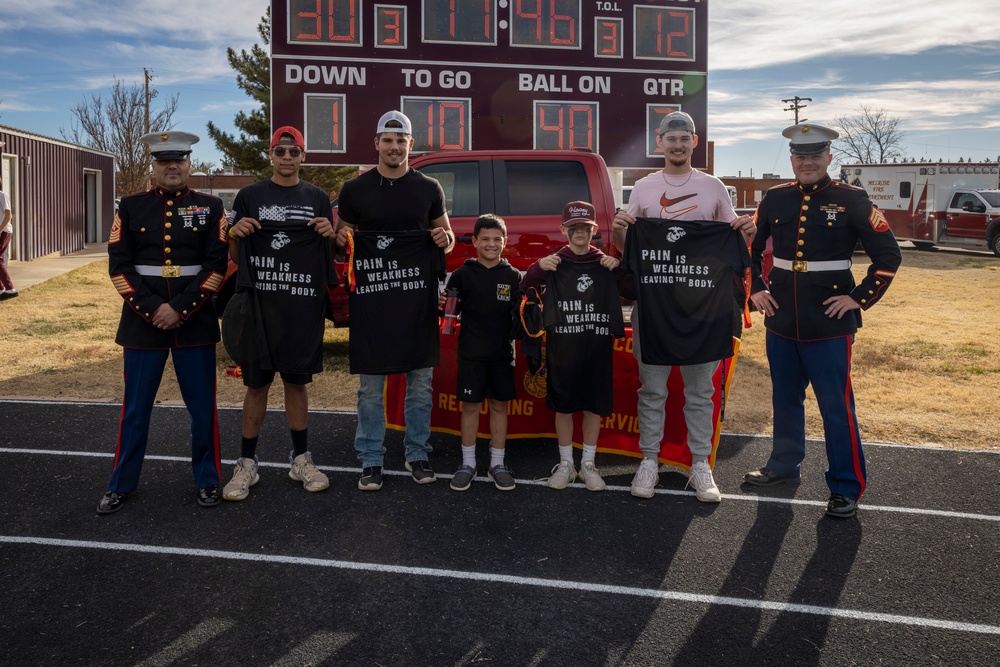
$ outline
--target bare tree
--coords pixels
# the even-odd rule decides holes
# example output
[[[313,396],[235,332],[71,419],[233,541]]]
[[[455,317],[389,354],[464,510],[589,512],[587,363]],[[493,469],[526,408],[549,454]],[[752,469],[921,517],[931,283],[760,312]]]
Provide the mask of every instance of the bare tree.
[[[874,108],[868,105],[860,105],[858,115],[850,116],[842,115],[835,118],[835,124],[840,128],[840,138],[833,144],[833,152],[841,163],[879,164],[898,159],[906,160],[902,144],[904,132],[899,129],[900,118],[892,116],[883,108]]]
[[[209,162],[201,160],[191,160],[191,173],[193,174],[199,172],[209,175],[215,173],[217,169],[214,162]]]
[[[149,189],[149,171],[146,147],[138,139],[145,133],[146,95],[144,88],[136,84],[129,86],[116,78],[108,103],[99,95],[95,95],[74,107],[71,111],[76,118],[69,131],[60,129],[63,139],[114,154],[116,158],[116,197]],[[166,100],[159,109],[150,108],[149,131],[154,132],[168,130],[173,127],[172,117],[177,108],[179,96],[175,95]],[[156,96],[155,91],[150,90],[151,98]]]

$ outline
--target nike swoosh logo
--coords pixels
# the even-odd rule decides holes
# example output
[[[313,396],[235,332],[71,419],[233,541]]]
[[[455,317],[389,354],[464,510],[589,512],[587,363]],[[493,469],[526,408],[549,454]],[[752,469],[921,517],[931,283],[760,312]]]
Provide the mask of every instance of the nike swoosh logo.
[[[661,206],[667,208],[690,198],[696,196],[697,193],[692,193],[690,194],[684,195],[673,199],[669,199],[664,196],[661,196]]]

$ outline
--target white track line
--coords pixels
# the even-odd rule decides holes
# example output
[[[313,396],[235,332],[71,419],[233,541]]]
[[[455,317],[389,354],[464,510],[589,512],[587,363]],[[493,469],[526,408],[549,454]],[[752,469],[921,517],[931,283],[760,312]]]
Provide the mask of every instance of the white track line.
[[[994,515],[918,508],[872,505],[862,503],[859,507],[866,512],[877,511],[1000,523],[1000,515]],[[739,502],[772,503],[803,506],[826,507],[827,501],[769,497],[752,494],[722,494],[722,498]],[[17,454],[113,458],[113,454],[101,452],[88,452],[19,448],[0,448],[0,454]],[[152,460],[190,464],[190,457],[158,455],[146,455],[144,460]],[[356,475],[360,472],[360,467],[319,466],[316,467],[323,471]],[[655,495],[678,496],[695,496],[694,492],[685,490],[665,489],[654,489]],[[523,486],[545,486],[545,479],[517,479],[517,484]],[[410,473],[404,470],[395,470],[383,469],[383,474],[389,476],[410,477]],[[272,468],[285,468],[290,464],[283,462],[268,462],[261,461],[258,466]],[[630,487],[619,485],[608,485],[605,491],[630,493]],[[451,479],[454,475],[443,473],[436,473],[438,478],[446,480]],[[493,484],[486,476],[476,476],[475,481]],[[570,488],[585,488],[581,482],[569,484]],[[226,459],[221,462],[226,465],[235,465],[235,460]]]
[[[729,606],[770,611],[806,614],[860,621],[867,621],[1000,636],[1000,626],[893,614],[722,596],[686,593],[675,591],[518,576],[484,572],[472,572],[435,568],[403,566],[267,554],[194,549],[97,541],[87,541],[0,535],[0,543],[101,550],[231,560],[319,567],[375,573],[439,578],[533,587],[626,596],[700,604]]]

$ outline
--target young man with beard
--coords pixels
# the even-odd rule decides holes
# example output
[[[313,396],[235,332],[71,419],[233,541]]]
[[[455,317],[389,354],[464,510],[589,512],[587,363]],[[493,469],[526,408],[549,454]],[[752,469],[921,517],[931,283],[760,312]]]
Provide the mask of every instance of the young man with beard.
[[[613,226],[614,243],[619,250],[625,251],[626,232],[638,217],[692,221],[718,221],[740,231],[748,238],[755,230],[751,216],[736,216],[729,194],[720,179],[692,168],[691,159],[698,140],[693,119],[685,112],[675,111],[662,118],[656,138],[657,145],[664,153],[664,168],[635,182],[627,210],[616,214]],[[641,386],[638,393],[639,444],[643,459],[631,485],[632,496],[652,499],[658,478],[660,444],[663,437],[666,401],[668,397],[667,381],[673,366],[643,363],[639,323],[646,305],[640,296],[635,305],[632,315],[633,351],[638,364]],[[692,460],[689,482],[701,502],[721,502],[721,496],[708,461],[712,451],[714,399],[715,390],[712,378],[720,362],[716,360],[680,366],[684,382],[684,414],[688,432],[687,441]]]

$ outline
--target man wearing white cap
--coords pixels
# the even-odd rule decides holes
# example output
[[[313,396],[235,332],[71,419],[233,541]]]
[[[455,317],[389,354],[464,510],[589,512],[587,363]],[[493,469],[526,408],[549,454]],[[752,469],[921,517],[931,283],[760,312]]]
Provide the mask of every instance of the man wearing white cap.
[[[750,299],[757,310],[765,315],[766,348],[772,382],[773,448],[765,466],[747,473],[744,478],[748,484],[761,487],[798,481],[805,452],[804,390],[811,383],[824,424],[827,459],[826,481],[831,493],[825,514],[840,518],[853,517],[866,485],[866,467],[857,419],[850,371],[854,336],[861,323],[861,313],[882,298],[901,262],[900,250],[885,218],[863,190],[831,179],[827,171],[832,160],[830,147],[838,132],[809,122],[785,128],[782,135],[790,140],[791,164],[797,181],[772,188],[766,192],[755,214],[758,231],[752,249],[754,280]],[[871,262],[861,283],[857,285],[851,269],[852,257],[859,241]],[[768,238],[773,242],[773,266],[766,280],[762,274],[763,255]]]
[[[121,199],[108,242],[110,280],[124,300],[116,341],[124,350],[124,397],[114,468],[107,491],[97,507],[99,515],[117,512],[137,487],[148,438],[151,411],[168,355],[172,358],[180,390],[191,417],[192,463],[199,504],[208,508],[219,504],[220,455],[216,403],[216,344],[220,339],[218,320],[213,298],[223,282],[227,263],[226,217],[221,199],[188,189],[191,145],[200,139],[192,133],[170,131],[146,134],[139,139],[150,147],[154,188]]]
[[[406,373],[406,391],[404,406],[405,433],[404,442],[406,467],[418,484],[433,483],[436,478],[428,460],[433,367],[439,363],[439,342],[437,336],[437,287],[435,283],[427,293],[412,298],[427,299],[427,310],[421,324],[401,319],[396,312],[367,313],[369,336],[364,340],[353,335],[350,342],[352,371],[360,375],[357,410],[358,418],[355,446],[363,470],[358,485],[360,490],[373,491],[381,488],[384,457],[385,411],[383,392],[386,374]],[[402,112],[393,110],[383,114],[377,125],[374,142],[378,157],[377,167],[344,184],[339,198],[337,246],[343,250],[350,243],[349,232],[384,233],[384,238],[400,239],[406,235],[417,235],[409,241],[428,244],[422,252],[450,252],[456,242],[447,214],[443,189],[437,181],[409,167],[408,155],[413,143],[410,120]],[[374,345],[383,351],[379,359],[356,365],[362,345],[370,349]],[[352,312],[352,334],[354,330],[356,312]]]
[[[615,245],[624,252],[626,233],[637,217],[687,221],[718,221],[749,236],[755,231],[751,216],[737,216],[726,188],[718,178],[692,168],[691,159],[698,140],[693,119],[687,113],[675,111],[661,118],[656,141],[664,156],[664,168],[636,181],[629,202],[628,211],[616,213],[613,230]],[[638,363],[641,386],[638,392],[639,445],[644,457],[631,484],[631,495],[642,498],[653,498],[658,481],[659,453],[664,430],[665,406],[668,395],[667,381],[673,366],[643,362],[639,321],[646,306],[655,313],[656,304],[643,304],[641,293],[632,314],[633,353]],[[715,482],[710,463],[712,448],[715,386],[712,378],[722,357],[702,363],[679,364],[684,382],[684,414],[691,461],[689,483],[695,490],[697,499],[703,502],[721,502],[721,494]],[[730,335],[727,331],[724,343],[731,355]],[[647,347],[664,342],[650,340]]]

